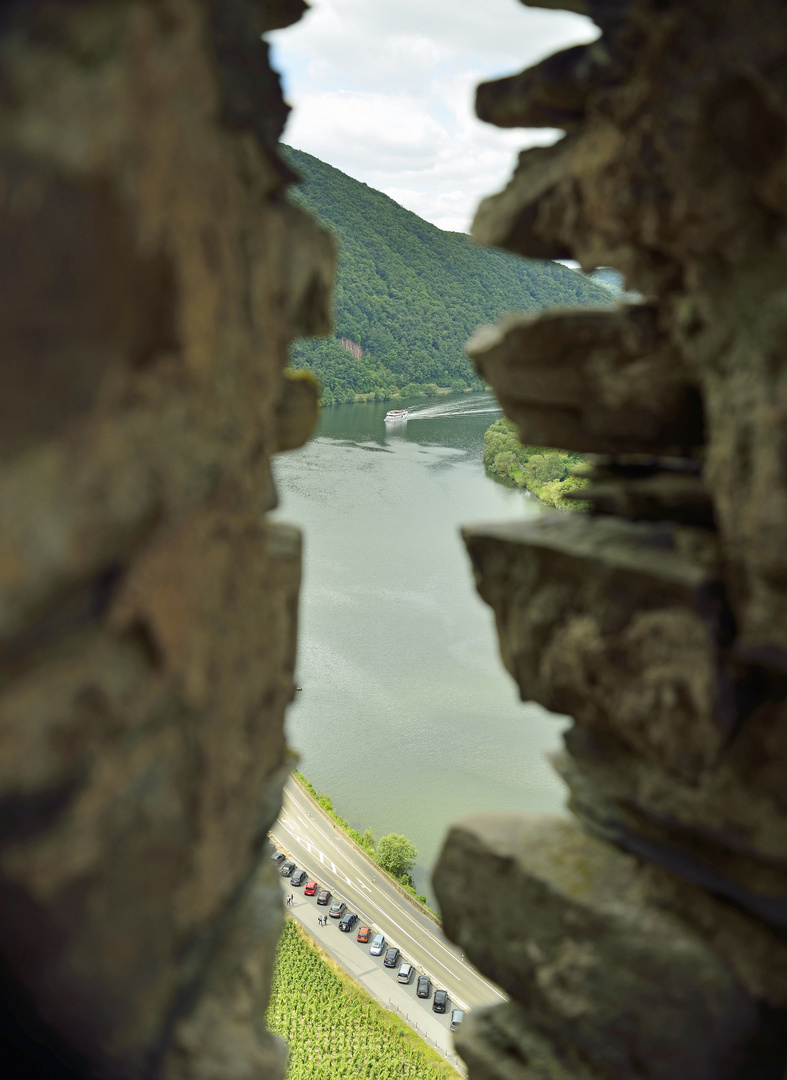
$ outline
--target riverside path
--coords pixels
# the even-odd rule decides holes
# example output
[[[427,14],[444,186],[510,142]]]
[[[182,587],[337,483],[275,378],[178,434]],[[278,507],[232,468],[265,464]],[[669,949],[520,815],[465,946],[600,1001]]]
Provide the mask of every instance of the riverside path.
[[[338,931],[338,919],[326,918],[324,927],[319,925],[318,916],[327,914],[328,908],[316,905],[316,897],[303,896],[303,888],[292,887],[288,878],[283,878],[283,892],[294,895],[294,903],[287,910],[357,982],[388,1008],[398,1012],[401,1017],[455,1066],[459,1065],[449,1028],[452,1008],[469,1009],[506,1000],[505,995],[476,972],[444,936],[438,923],[405,895],[346,835],[292,776],[285,785],[282,812],[269,834],[279,847],[336,899],[344,901],[350,911],[357,913],[359,921],[349,934]],[[369,955],[369,944],[358,943],[355,936],[359,925],[366,925],[385,935],[387,945],[399,947],[402,961],[415,964],[417,974],[428,974],[432,981],[432,994],[428,1000],[416,997],[415,976],[409,986],[398,983],[395,969],[384,968],[382,959]],[[432,995],[437,988],[446,990],[450,998],[445,1015],[432,1012]]]

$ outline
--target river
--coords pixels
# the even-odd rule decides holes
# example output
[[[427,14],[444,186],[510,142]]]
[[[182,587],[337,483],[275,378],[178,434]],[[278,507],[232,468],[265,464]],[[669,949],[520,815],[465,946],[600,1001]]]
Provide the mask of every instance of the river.
[[[558,745],[564,721],[533,703],[523,704],[498,655],[492,613],[475,593],[470,565],[457,529],[463,524],[515,518],[544,512],[534,500],[487,477],[482,462],[483,432],[501,413],[491,393],[414,401],[408,423],[387,427],[382,420],[390,404],[354,404],[322,410],[317,434],[304,448],[277,457],[274,468],[280,501],[277,517],[303,527],[305,542],[297,679],[302,688],[288,714],[288,742],[301,755],[300,768],[320,792],[331,795],[336,810],[357,828],[372,827],[377,837],[390,832],[405,833],[420,850],[414,877],[418,890],[433,898],[429,878],[449,822],[475,810],[561,811],[565,790],[544,755]]]

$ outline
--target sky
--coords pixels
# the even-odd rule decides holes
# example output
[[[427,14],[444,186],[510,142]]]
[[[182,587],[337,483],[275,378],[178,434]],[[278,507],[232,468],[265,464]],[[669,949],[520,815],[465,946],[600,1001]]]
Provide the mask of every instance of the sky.
[[[518,72],[559,49],[594,39],[599,34],[590,19],[567,12],[526,7],[514,0],[311,0],[311,9],[296,26],[268,34],[274,67],[281,73],[287,101],[293,108],[282,141],[309,153],[392,197],[395,201],[443,229],[467,232],[478,200],[504,187],[522,147],[553,142],[561,134],[553,130],[501,129],[479,122],[472,110],[476,83]]]

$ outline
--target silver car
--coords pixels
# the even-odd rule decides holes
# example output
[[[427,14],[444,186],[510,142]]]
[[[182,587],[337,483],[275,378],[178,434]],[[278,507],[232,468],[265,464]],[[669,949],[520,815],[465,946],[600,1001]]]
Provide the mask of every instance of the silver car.
[[[380,933],[375,936],[369,948],[370,954],[378,956],[381,955],[385,947],[385,940],[384,935]]]

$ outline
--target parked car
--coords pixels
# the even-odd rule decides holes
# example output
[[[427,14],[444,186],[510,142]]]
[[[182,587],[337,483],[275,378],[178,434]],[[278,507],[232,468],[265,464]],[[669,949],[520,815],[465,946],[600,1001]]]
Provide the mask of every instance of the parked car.
[[[296,870],[296,872],[292,875],[291,880],[291,884],[297,887],[303,884],[306,878],[306,872],[302,870]]]
[[[307,881],[304,888],[304,895],[314,896],[318,889],[318,883],[314,881]]]
[[[367,926],[360,926],[358,930],[357,937],[357,941],[367,943],[369,939],[371,933],[371,929]]]
[[[271,859],[276,862],[279,862],[285,858],[285,853],[277,849],[274,849]]]
[[[374,938],[370,946],[369,951],[371,955],[381,955],[385,947],[385,939],[383,933],[378,933]]]
[[[327,905],[331,900],[331,893],[328,889],[323,889],[318,892],[316,901],[318,905]]]
[[[432,1008],[435,1013],[445,1013],[449,1001],[447,991],[439,989],[434,992]]]
[[[423,998],[429,998],[431,993],[431,982],[429,977],[425,975],[420,975],[417,980],[416,991],[417,996]]]
[[[403,963],[400,968],[397,974],[397,980],[401,983],[409,984],[412,978],[414,968],[411,963]]]
[[[451,1015],[450,1031],[455,1031],[461,1024],[464,1018],[464,1012],[459,1009],[453,1009]]]
[[[390,947],[386,952],[384,958],[384,966],[395,968],[396,967],[400,956],[400,950],[395,947]]]
[[[282,876],[289,877],[293,874],[297,867],[296,863],[289,859],[280,865],[280,872]]]
[[[346,912],[343,916],[339,923],[339,928],[341,931],[348,932],[352,929],[358,918],[357,914],[350,912]]]
[[[340,919],[346,910],[346,904],[340,900],[336,900],[331,905],[329,911],[330,917]]]

